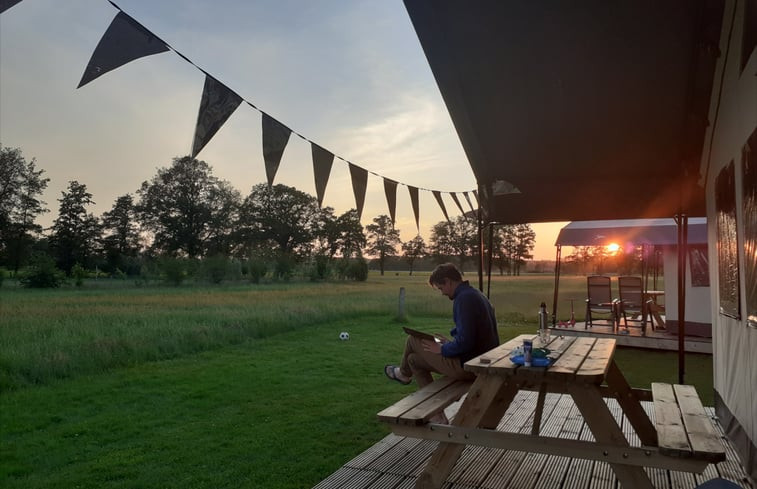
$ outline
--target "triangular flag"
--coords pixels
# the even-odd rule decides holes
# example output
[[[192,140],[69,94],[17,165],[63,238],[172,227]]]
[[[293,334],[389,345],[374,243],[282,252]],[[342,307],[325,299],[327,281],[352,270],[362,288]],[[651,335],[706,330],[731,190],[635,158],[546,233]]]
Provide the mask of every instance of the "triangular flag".
[[[450,193],[451,196],[453,200],[463,216],[465,215],[465,212],[456,194],[457,193]]]
[[[463,195],[467,202],[471,210],[471,212],[475,213],[475,210],[473,206],[470,198],[468,194],[468,192],[464,192]]]
[[[274,178],[280,164],[281,159],[291,133],[291,130],[272,117],[262,111],[262,139],[264,160],[267,179],[269,186],[273,185]]]
[[[416,222],[416,225],[419,231],[419,192],[418,187],[408,186],[410,196]]]
[[[438,203],[447,221],[451,221],[450,220],[447,213],[445,205],[442,199],[441,193],[438,191],[432,191],[432,192]]]
[[[395,224],[396,208],[396,196],[397,182],[386,178],[384,178],[384,188],[391,219],[393,224]]]
[[[367,187],[367,183],[368,171],[349,162],[349,167],[353,186],[353,190],[356,202],[357,211],[359,220],[361,218]]]
[[[322,206],[323,199],[333,162],[334,156],[332,153],[312,142],[312,153],[314,173],[316,190],[319,207]],[[354,176],[353,178],[353,186],[354,184]]]
[[[200,105],[191,156],[194,158],[210,140],[241,103],[243,99],[234,92],[211,76],[206,75],[202,97]]]
[[[2,13],[13,6],[20,2],[22,0],[0,0],[0,13]]]
[[[119,12],[113,20],[96,47],[81,79],[77,88],[81,87],[92,80],[133,60],[150,55],[168,51],[168,46],[161,40],[155,36],[136,21],[123,12]]]

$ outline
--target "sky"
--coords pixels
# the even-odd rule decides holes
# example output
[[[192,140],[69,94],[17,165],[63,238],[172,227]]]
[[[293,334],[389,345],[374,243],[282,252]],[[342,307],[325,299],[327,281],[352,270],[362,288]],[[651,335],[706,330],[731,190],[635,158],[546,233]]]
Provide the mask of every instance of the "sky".
[[[475,179],[402,1],[398,0],[213,0],[113,0],[126,13],[243,98],[308,139],[372,173],[427,190],[466,192],[476,188]],[[24,0],[0,15],[0,145],[20,149],[27,160],[34,158],[51,182],[43,197],[51,211],[37,221],[48,227],[56,215],[58,200],[72,179],[86,185],[96,203],[88,210],[98,216],[111,208],[117,197],[134,191],[177,158],[190,152],[205,75],[172,51],[135,60],[76,89],[95,47],[118,11],[107,0]],[[266,179],[262,153],[260,113],[243,103],[197,156],[211,165],[214,176],[228,181],[244,195]],[[310,143],[292,134],[274,181],[315,195]],[[355,206],[347,162],[335,158],[323,203],[340,214]],[[381,178],[370,174],[362,220],[364,226],[381,214],[389,214]],[[396,226],[405,241],[418,233],[406,186],[398,185]],[[554,259],[556,235],[564,223],[533,224],[536,235],[535,259]],[[431,226],[445,218],[430,192],[420,191],[420,233],[428,242]],[[448,194],[443,195],[451,217],[460,213]]]

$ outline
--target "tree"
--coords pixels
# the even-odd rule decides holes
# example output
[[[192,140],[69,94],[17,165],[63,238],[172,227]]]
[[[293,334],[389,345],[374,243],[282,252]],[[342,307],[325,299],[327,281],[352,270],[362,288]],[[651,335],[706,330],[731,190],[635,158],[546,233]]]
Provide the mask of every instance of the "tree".
[[[402,244],[403,258],[408,262],[410,275],[412,275],[414,267],[414,263],[419,259],[423,258],[427,253],[425,242],[421,236],[417,235],[415,238]]]
[[[384,266],[387,257],[391,256],[395,256],[397,252],[396,247],[401,243],[398,230],[394,228],[394,226],[389,216],[385,215],[381,215],[373,219],[373,223],[366,226],[367,236],[367,246],[366,251],[371,255],[378,257],[380,272],[383,277],[384,273]]]
[[[158,174],[152,180],[143,182],[137,193],[140,198],[137,208],[138,215],[144,229],[153,235],[152,247],[155,251],[172,256],[201,257],[207,253],[210,242],[218,242],[219,227],[218,223],[222,221],[228,205],[227,198],[234,198],[226,183],[221,181],[212,175],[212,169],[206,162],[186,156],[181,158],[175,158],[171,167],[158,169]],[[220,198],[221,205],[215,200]]]
[[[319,219],[322,215],[315,197],[291,187],[279,184],[271,187],[263,183],[254,186],[242,204],[240,212],[240,241],[248,248],[267,243],[276,247],[280,256],[300,257],[308,254],[312,246],[312,242],[317,234]]]
[[[117,198],[111,210],[103,213],[102,220],[102,230],[105,235],[102,240],[107,266],[112,273],[117,269],[127,273],[133,273],[137,270],[126,270],[130,267],[129,262],[133,263],[140,250],[140,237],[135,206],[131,195],[127,194]]]
[[[535,244],[535,233],[529,224],[519,224],[515,226],[515,240],[516,244],[514,249],[513,262],[515,269],[515,275],[520,275],[520,267],[525,264],[526,260],[534,258],[530,251],[533,251]]]
[[[477,256],[479,253],[478,240],[478,231],[475,223],[463,216],[457,216],[455,220],[451,221],[442,221],[433,226],[430,241],[430,251],[437,262],[442,262],[449,261],[453,256],[458,259],[460,271],[462,271],[468,258]]]
[[[4,263],[16,272],[28,260],[34,240],[42,233],[42,227],[34,222],[40,214],[47,212],[46,204],[38,198],[46,188],[50,178],[42,178],[44,170],[35,170],[36,160],[26,161],[18,148],[0,147],[0,263]]]
[[[89,266],[94,256],[101,232],[97,218],[87,213],[86,206],[93,204],[92,194],[88,192],[86,186],[76,181],[70,181],[67,191],[61,194],[58,216],[53,224],[50,239],[50,244],[55,256],[58,267],[68,274],[76,263],[85,267]]]

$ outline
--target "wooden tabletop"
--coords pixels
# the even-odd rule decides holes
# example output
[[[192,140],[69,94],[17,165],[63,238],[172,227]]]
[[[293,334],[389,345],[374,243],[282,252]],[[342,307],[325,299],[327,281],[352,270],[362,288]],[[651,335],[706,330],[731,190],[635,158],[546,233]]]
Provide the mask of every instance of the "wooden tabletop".
[[[580,337],[555,337],[545,346],[541,345],[536,335],[520,335],[478,357],[466,362],[465,370],[478,374],[514,377],[531,380],[540,380],[570,381],[580,383],[600,384],[605,378],[614,354],[616,343],[615,339],[604,339]],[[522,346],[525,339],[531,339],[534,343],[534,348],[545,347],[550,350],[549,357],[555,359],[549,367],[526,367],[513,363],[510,359],[510,354],[515,347]]]

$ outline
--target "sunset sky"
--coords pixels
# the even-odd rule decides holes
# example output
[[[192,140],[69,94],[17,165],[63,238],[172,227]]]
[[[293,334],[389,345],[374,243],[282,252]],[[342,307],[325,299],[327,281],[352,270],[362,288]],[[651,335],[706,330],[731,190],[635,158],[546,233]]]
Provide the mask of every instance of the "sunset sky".
[[[245,99],[300,134],[341,157],[376,174],[424,189],[457,192],[471,191],[477,185],[404,6],[400,0],[373,1],[235,0],[116,0],[116,4],[145,27]],[[44,197],[51,211],[39,223],[49,225],[57,209],[57,200],[71,179],[86,184],[96,204],[89,210],[97,215],[110,209],[117,196],[135,192],[141,183],[171,164],[172,158],[189,154],[204,80],[204,74],[172,51],[139,59],[76,89],[94,48],[118,11],[106,0],[24,0],[0,15],[0,145],[20,148],[27,159],[35,158],[51,181]],[[197,157],[212,165],[215,176],[230,181],[243,195],[265,178],[261,145],[260,113],[243,103]],[[292,134],[275,181],[315,195],[310,144]],[[337,158],[333,166],[323,203],[341,213],[355,206],[347,164]],[[388,214],[382,179],[370,174],[362,224],[381,214]],[[398,186],[397,226],[404,241],[417,233],[407,188]],[[431,226],[444,218],[431,193],[420,191],[420,233],[428,240]],[[564,223],[533,225],[537,233],[536,259],[554,259],[554,238]],[[447,211],[454,215],[459,212],[446,194]]]

